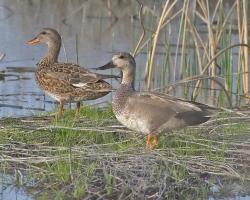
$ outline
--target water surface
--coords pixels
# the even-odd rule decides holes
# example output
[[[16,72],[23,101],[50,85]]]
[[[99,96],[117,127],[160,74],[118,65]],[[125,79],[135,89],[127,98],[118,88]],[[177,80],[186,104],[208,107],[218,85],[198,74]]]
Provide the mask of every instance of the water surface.
[[[0,63],[0,117],[13,116],[33,115],[38,112],[50,110],[55,108],[55,106],[50,98],[46,96],[37,86],[34,80],[34,72],[36,64],[46,51],[46,45],[33,46],[29,46],[24,43],[32,38],[44,27],[51,27],[56,29],[61,33],[63,40],[63,44],[66,50],[66,55],[62,49],[59,59],[62,62],[66,61],[75,63],[77,62],[82,66],[88,68],[96,67],[104,64],[111,58],[112,52],[121,51],[132,51],[138,38],[138,30],[134,21],[133,16],[136,11],[132,4],[121,1],[117,8],[116,13],[120,15],[117,20],[111,17],[105,1],[91,1],[91,3],[84,1],[52,1],[48,0],[42,1],[34,1],[26,0],[22,1],[14,0],[0,0],[0,27],[1,31],[0,44],[0,50],[6,54],[5,58]],[[111,96],[91,102],[92,104],[105,101]],[[137,60],[138,64],[146,57],[142,55],[140,59]],[[78,52],[78,59],[77,57],[76,48]]]
[[[0,51],[6,55],[0,63],[0,117],[14,117],[31,115],[54,109],[55,107],[54,101],[43,93],[37,86],[34,80],[34,71],[37,63],[46,52],[46,45],[33,46],[29,46],[24,43],[32,38],[44,27],[51,27],[57,29],[62,36],[63,42],[66,52],[62,49],[59,58],[60,62],[68,61],[69,62],[78,63],[83,67],[90,68],[102,65],[109,61],[113,52],[125,51],[129,52],[133,52],[142,31],[138,17],[138,6],[136,1],[124,0],[117,0],[113,1],[99,0],[84,1],[74,0],[21,0],[0,0]],[[166,47],[163,40],[160,40],[155,61],[153,82],[154,87],[160,86],[164,86],[168,83],[173,83],[182,78],[181,67],[176,68],[176,72],[173,72],[173,68],[171,64],[169,73],[163,71],[162,66],[164,63]],[[162,37],[168,37],[170,41],[172,61],[175,60],[176,49],[180,17],[172,21],[167,27]],[[145,67],[147,59],[148,46],[136,57],[137,67],[137,89],[143,88]],[[144,14],[147,16],[159,16],[162,6],[161,1],[156,1],[144,0]],[[198,30],[206,35],[206,27],[203,22],[196,20],[196,25]],[[110,101],[111,94],[95,101],[87,102],[93,104]],[[208,94],[205,90],[198,100],[207,104]],[[144,19],[146,27],[153,27],[152,22],[153,17],[149,17]],[[237,30],[232,35],[232,42],[237,43]],[[174,95],[182,96],[183,87],[178,89]],[[229,1],[225,4],[225,9],[229,9],[233,2]],[[159,80],[159,74],[167,74],[162,78],[165,80]],[[190,47],[190,59],[192,59],[193,47]],[[178,10],[182,4],[180,1],[175,10]],[[234,24],[237,19],[232,19]],[[118,83],[113,83],[115,88]],[[107,3],[111,1],[111,6]],[[150,37],[147,33],[146,38]],[[236,58],[233,62],[237,62]]]

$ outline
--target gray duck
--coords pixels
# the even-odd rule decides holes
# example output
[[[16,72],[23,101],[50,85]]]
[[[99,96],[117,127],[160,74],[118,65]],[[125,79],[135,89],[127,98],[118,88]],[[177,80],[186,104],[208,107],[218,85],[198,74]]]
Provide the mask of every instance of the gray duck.
[[[158,135],[164,131],[169,132],[176,129],[184,128],[188,126],[197,125],[205,122],[210,119],[216,109],[203,104],[185,100],[164,94],[151,92],[141,92],[135,91],[134,86],[136,63],[133,57],[128,53],[118,53],[112,57],[111,61],[105,65],[95,69],[99,70],[103,70],[111,68],[119,68],[122,72],[122,81],[113,97],[112,104],[113,111],[118,121],[130,129],[147,135],[147,140],[146,147],[151,149],[158,145]]]
[[[60,103],[59,115],[62,115],[64,111],[64,102],[76,102],[77,106],[76,111],[77,116],[80,110],[80,101],[93,100],[104,96],[111,92],[112,88],[110,84],[103,80],[109,78],[118,78],[118,76],[110,75],[104,75],[91,72],[88,70],[83,68],[76,64],[68,63],[58,63],[58,57],[61,46],[61,37],[57,31],[51,28],[43,28],[41,32],[37,36],[31,40],[27,41],[27,44],[32,45],[45,43],[48,47],[48,51],[44,57],[37,63],[37,68],[35,73],[36,81],[39,86],[45,93],[53,98]]]

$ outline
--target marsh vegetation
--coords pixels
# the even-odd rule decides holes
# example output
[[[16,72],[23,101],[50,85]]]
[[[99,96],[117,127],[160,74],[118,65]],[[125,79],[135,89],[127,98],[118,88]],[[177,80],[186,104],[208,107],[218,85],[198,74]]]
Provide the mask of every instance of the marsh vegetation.
[[[97,108],[86,107],[81,110],[81,118],[75,121],[74,111],[68,111],[63,119],[55,121],[54,117],[42,116],[21,118],[15,119],[1,120],[1,168],[3,173],[15,175],[15,184],[19,187],[25,187],[27,192],[33,197],[40,199],[48,199],[52,197],[56,199],[80,199],[84,198],[95,199],[155,199],[159,198],[174,199],[186,199],[207,198],[211,195],[221,195],[221,190],[227,190],[226,195],[233,196],[248,191],[249,169],[249,152],[250,142],[246,140],[249,135],[249,123],[250,117],[223,113],[217,118],[202,126],[194,127],[164,135],[160,138],[159,147],[153,151],[145,149],[145,139],[143,135],[134,133],[119,125],[115,119],[109,106],[101,110]],[[239,191],[232,192],[228,180],[243,186]],[[218,191],[214,193],[210,190],[212,186],[218,187]]]
[[[104,46],[109,55],[114,51],[130,51],[136,56],[137,66],[137,74],[136,89],[158,91],[213,105],[219,108],[218,116],[203,125],[163,134],[160,138],[158,148],[151,151],[145,149],[145,136],[127,129],[119,124],[113,115],[110,103],[104,103],[100,106],[86,106],[81,109],[80,118],[75,118],[73,110],[68,109],[63,118],[56,119],[47,112],[26,117],[5,117],[0,120],[0,154],[1,175],[13,175],[13,184],[18,188],[23,188],[31,198],[40,199],[192,199],[225,198],[250,195],[250,162],[249,158],[250,142],[249,88],[248,33],[249,4],[247,0],[225,1],[191,0],[179,1],[175,0],[149,1],[108,1],[97,1],[88,2],[64,1],[59,5],[57,0],[52,5],[62,11],[72,8],[65,18],[60,17],[55,20],[71,38],[70,54],[61,55],[61,59],[72,59],[76,53],[79,64],[86,63],[89,53],[98,55],[96,51],[80,49],[89,42],[87,36],[91,35]],[[39,1],[33,6],[33,0],[23,4],[33,11],[36,7],[50,9],[50,2]],[[90,26],[96,18],[106,21],[85,33],[82,29],[86,24]],[[100,61],[96,62],[96,57],[91,57],[89,61],[97,66],[106,63],[107,59],[99,55]],[[27,93],[31,97],[40,99],[45,106],[43,95]],[[34,17],[41,25],[39,13]],[[72,29],[79,34],[72,37]],[[17,81],[27,80],[21,75]],[[35,62],[31,58],[25,65]],[[67,53],[67,37],[62,37],[66,44]],[[1,72],[8,81],[8,74]],[[105,32],[112,36],[108,40]],[[0,184],[4,185],[6,180],[2,179]],[[126,40],[122,39],[124,35],[129,35]],[[121,49],[117,44],[124,43]],[[3,95],[3,101],[9,96]],[[87,57],[80,56],[87,52]],[[2,64],[8,55],[8,50]],[[3,110],[1,116],[6,116]],[[31,15],[28,11],[26,18]]]

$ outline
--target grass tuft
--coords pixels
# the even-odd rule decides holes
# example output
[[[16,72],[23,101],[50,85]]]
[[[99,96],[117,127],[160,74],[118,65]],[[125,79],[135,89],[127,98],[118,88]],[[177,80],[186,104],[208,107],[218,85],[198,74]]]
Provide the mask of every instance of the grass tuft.
[[[246,183],[249,178],[249,155],[246,149],[250,148],[247,138],[249,139],[249,117],[239,117],[232,114],[223,113],[217,118],[212,120],[204,126],[196,127],[164,134],[159,138],[159,146],[154,150],[145,150],[145,136],[130,131],[118,124],[112,113],[110,105],[102,109],[85,106],[81,110],[80,118],[76,119],[73,110],[67,111],[64,117],[56,120],[52,117],[44,116],[13,119],[4,119],[0,121],[1,127],[0,131],[1,169],[1,174],[16,174],[15,184],[26,189],[28,193],[39,199],[81,199],[86,197],[99,198],[123,199],[128,198],[135,199],[153,196],[169,199],[196,199],[209,197],[211,185],[216,184],[218,177],[222,185],[232,178]]]

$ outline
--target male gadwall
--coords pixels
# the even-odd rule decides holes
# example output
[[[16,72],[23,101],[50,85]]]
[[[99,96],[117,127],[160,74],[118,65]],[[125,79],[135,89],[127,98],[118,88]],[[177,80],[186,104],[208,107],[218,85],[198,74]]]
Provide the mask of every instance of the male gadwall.
[[[31,45],[43,43],[46,43],[48,47],[48,51],[46,55],[39,61],[37,65],[38,67],[35,74],[36,79],[37,83],[40,87],[47,94],[56,100],[60,102],[59,115],[62,115],[64,110],[64,102],[76,102],[77,104],[76,114],[79,114],[80,106],[80,101],[87,100],[91,100],[99,98],[104,96],[109,93],[112,89],[111,85],[102,79],[113,78],[117,78],[117,76],[109,75],[103,75],[91,72],[86,69],[82,68],[78,65],[70,63],[58,63],[58,56],[60,51],[61,43],[61,37],[57,31],[51,28],[43,28],[42,30],[34,39],[27,41],[27,44]]]
[[[147,134],[147,139],[146,148],[154,148],[158,143],[158,137],[159,133],[176,129],[180,129],[188,126],[200,124],[206,122],[215,109],[199,103],[187,101],[163,94],[159,94],[151,92],[139,92],[135,91],[134,86],[136,64],[134,58],[128,53],[120,53],[112,56],[112,61],[105,65],[95,69],[99,70],[103,70],[116,67],[122,71],[122,82],[117,89],[112,101],[112,105],[113,111],[118,121],[130,129],[142,133]]]

